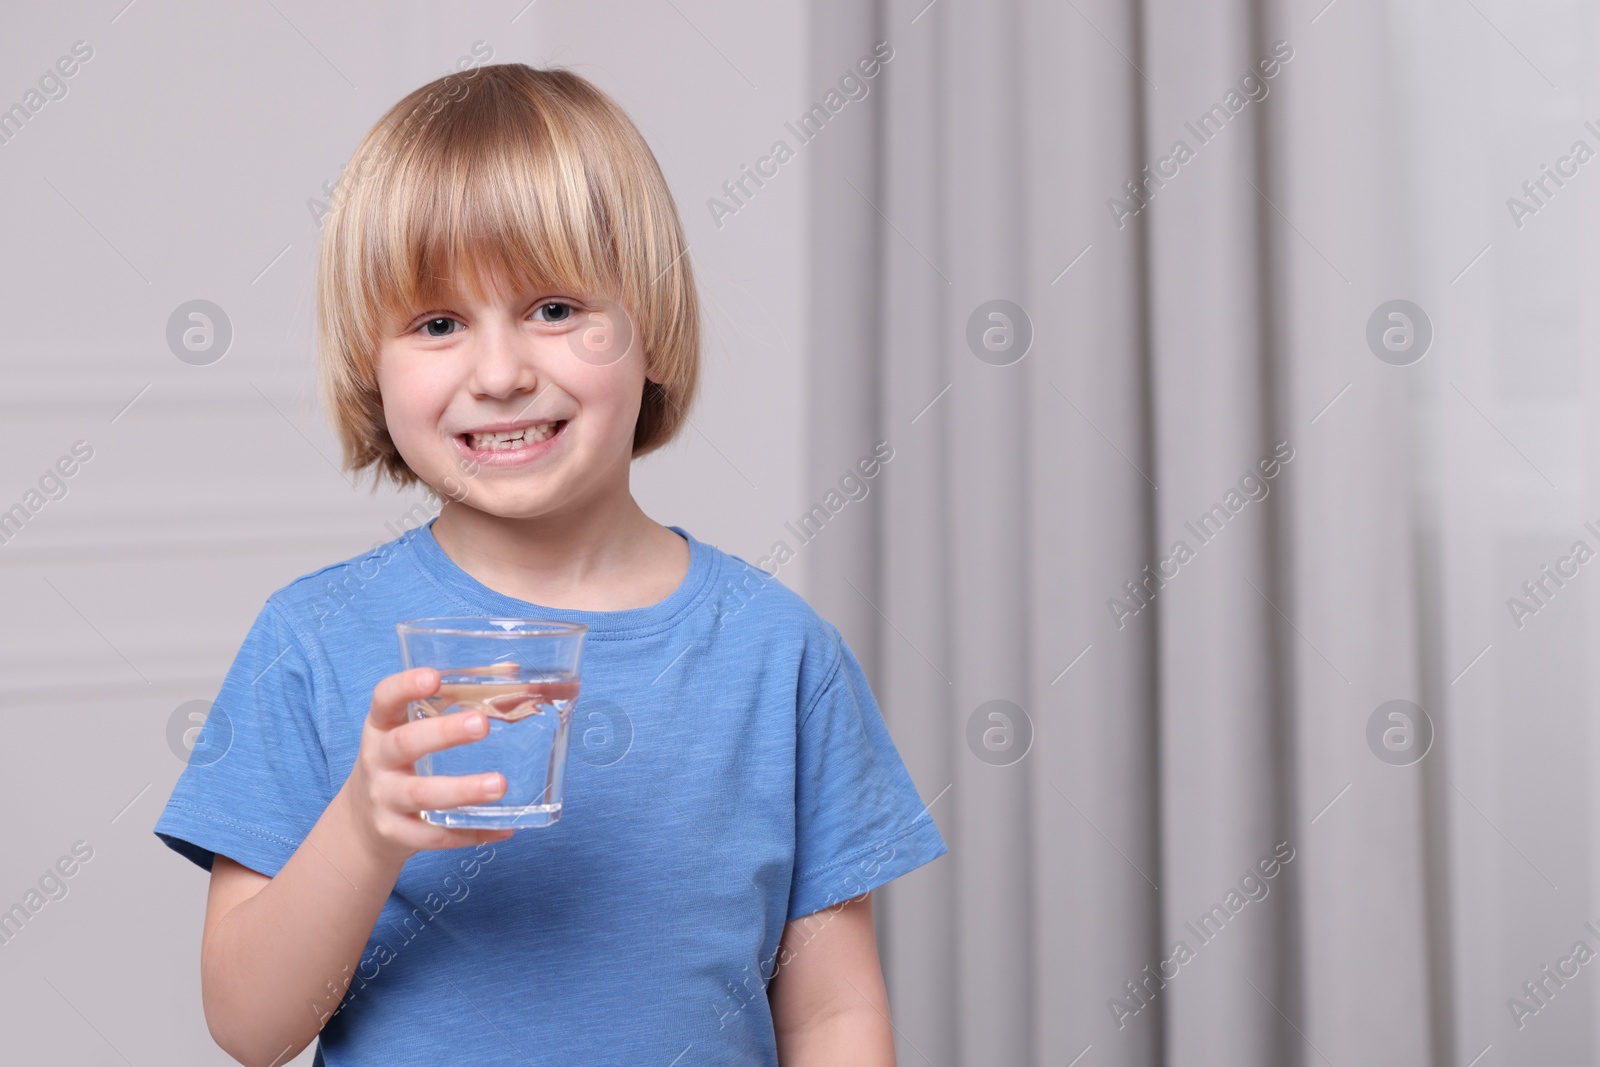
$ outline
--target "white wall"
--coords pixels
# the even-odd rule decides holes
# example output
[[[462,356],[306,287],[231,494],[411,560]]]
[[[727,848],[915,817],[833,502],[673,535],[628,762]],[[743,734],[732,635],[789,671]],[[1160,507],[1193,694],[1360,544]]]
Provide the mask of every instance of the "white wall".
[[[482,40],[497,60],[570,66],[618,98],[654,148],[680,206],[709,315],[702,395],[681,440],[635,467],[636,493],[650,515],[755,560],[814,494],[803,483],[805,330],[816,314],[801,303],[806,162],[793,163],[718,228],[704,201],[770,145],[805,97],[802,5],[675,0],[673,4],[332,4],[293,0],[237,5],[116,1],[10,7],[0,39],[0,107],[9,107],[79,40],[94,54],[0,151],[0,312],[8,328],[0,345],[0,510],[12,506],[80,439],[94,455],[0,552],[0,598],[6,606],[0,665],[10,767],[0,779],[7,829],[0,855],[0,910],[10,906],[77,840],[89,841],[95,855],[0,953],[7,1062],[222,1064],[200,1014],[198,955],[206,876],[157,842],[150,829],[183,765],[167,744],[168,719],[185,701],[211,699],[264,597],[297,576],[383,541],[420,495],[355,489],[335,470],[336,444],[316,401],[309,339],[317,226],[308,207],[375,119],[405,92],[444,72]],[[165,323],[178,305],[200,297],[222,306],[235,332],[225,357],[206,367],[183,363],[167,348]],[[804,558],[782,576],[804,591]]]

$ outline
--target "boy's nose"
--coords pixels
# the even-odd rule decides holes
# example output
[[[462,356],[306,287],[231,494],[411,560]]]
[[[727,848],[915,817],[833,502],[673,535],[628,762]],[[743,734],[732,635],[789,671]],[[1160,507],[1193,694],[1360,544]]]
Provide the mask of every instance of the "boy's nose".
[[[533,344],[513,331],[489,330],[481,333],[475,345],[471,387],[476,394],[488,396],[508,396],[537,388],[540,377]]]

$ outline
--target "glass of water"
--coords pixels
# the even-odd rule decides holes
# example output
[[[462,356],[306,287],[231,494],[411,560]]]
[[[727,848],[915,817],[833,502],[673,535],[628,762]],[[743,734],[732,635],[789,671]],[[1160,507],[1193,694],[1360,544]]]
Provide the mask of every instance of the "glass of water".
[[[441,675],[438,693],[408,705],[409,720],[474,711],[485,713],[490,728],[483,738],[422,756],[416,763],[416,774],[462,776],[499,772],[506,778],[506,791],[497,802],[421,813],[423,820],[442,826],[499,829],[549,826],[560,819],[571,716],[580,689],[580,658],[587,627],[581,624],[527,619],[481,617],[444,617],[409,620],[396,624],[405,668],[434,667]]]

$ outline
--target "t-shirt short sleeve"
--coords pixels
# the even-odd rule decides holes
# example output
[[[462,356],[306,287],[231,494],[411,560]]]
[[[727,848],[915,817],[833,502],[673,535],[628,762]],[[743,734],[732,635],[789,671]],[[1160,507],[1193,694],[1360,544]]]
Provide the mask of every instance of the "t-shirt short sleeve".
[[[871,890],[946,853],[948,849],[895,747],[858,660],[843,641],[838,640],[839,659],[810,704],[800,709],[796,761],[796,842],[788,921],[809,915]]]
[[[209,871],[215,852],[268,876],[274,876],[296,850],[332,798],[327,763],[317,721],[312,672],[301,643],[270,599],[250,629],[193,744],[188,763],[154,829],[164,843]]]

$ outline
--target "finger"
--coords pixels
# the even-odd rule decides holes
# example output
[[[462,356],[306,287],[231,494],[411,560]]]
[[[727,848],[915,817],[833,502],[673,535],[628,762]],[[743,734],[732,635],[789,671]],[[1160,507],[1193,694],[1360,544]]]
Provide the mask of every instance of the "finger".
[[[503,842],[513,836],[515,830],[508,828],[503,830],[437,827],[419,820],[417,826],[426,830],[410,843],[412,847],[425,850],[442,850]]]
[[[409,768],[424,755],[481,739],[487,735],[489,726],[487,717],[481,711],[461,711],[419,719],[393,728],[380,737],[376,754],[384,766],[396,769]]]
[[[420,667],[390,675],[380,680],[374,688],[368,721],[381,730],[392,729],[407,722],[406,706],[410,701],[422,699],[437,692],[440,682],[439,671],[428,667]]]
[[[496,802],[503,797],[506,785],[504,776],[496,771],[482,774],[455,776],[426,776],[398,774],[386,776],[379,789],[379,802],[391,810],[411,814],[426,810],[442,810]]]

